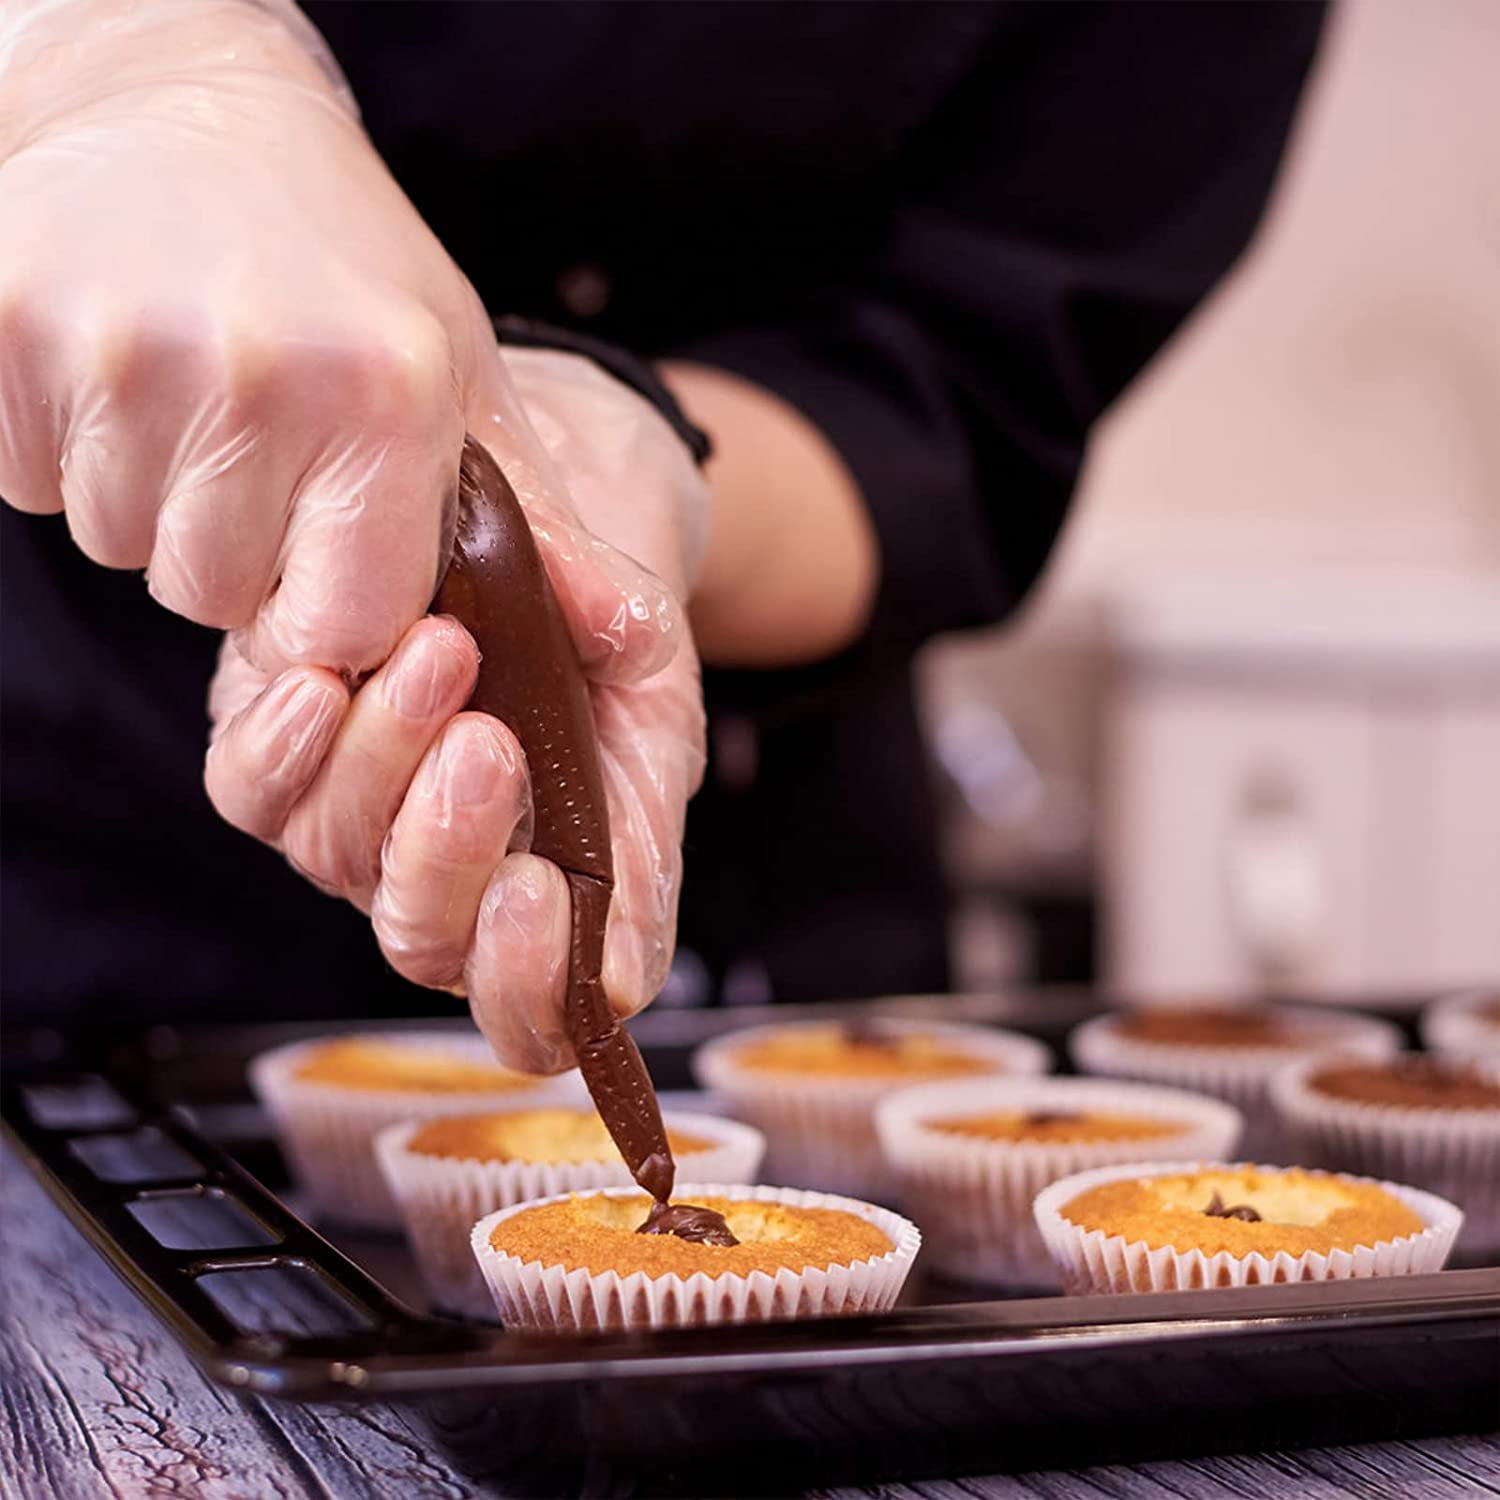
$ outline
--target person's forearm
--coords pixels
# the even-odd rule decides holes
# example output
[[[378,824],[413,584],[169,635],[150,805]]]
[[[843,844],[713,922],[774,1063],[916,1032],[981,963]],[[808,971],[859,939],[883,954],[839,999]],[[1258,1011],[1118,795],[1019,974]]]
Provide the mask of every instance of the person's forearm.
[[[715,450],[706,470],[713,496],[713,521],[701,579],[691,601],[691,618],[699,651],[710,665],[780,668],[830,657],[855,640],[866,625],[878,585],[880,562],[875,534],[854,479],[826,437],[796,410],[766,389],[721,370],[674,361],[662,371],[689,416],[712,435]]]

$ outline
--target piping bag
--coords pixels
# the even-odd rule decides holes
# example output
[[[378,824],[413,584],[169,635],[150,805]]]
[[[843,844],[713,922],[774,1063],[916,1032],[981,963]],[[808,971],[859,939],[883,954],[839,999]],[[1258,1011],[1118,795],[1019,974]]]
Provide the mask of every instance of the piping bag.
[[[669,1203],[676,1169],[653,1085],[638,1048],[613,1011],[601,979],[605,933],[614,880],[608,812],[587,682],[523,510],[511,486],[488,451],[472,437],[466,437],[460,466],[458,512],[453,552],[433,607],[456,618],[473,635],[481,654],[469,707],[500,718],[516,736],[526,756],[533,788],[534,826],[531,850],[563,871],[572,907],[564,1020],[567,1034],[594,1105],[637,1183],[653,1198],[653,1207],[640,1232],[669,1234],[709,1244],[737,1244],[722,1217],[708,1208]]]

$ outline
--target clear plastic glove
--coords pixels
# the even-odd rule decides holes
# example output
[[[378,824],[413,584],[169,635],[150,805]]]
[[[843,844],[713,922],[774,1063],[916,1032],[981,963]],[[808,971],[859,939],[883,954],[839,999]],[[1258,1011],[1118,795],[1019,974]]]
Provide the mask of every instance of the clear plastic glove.
[[[427,607],[449,541],[460,444],[466,428],[481,433],[507,471],[544,465],[506,376],[479,299],[372,151],[332,66],[294,9],[233,0],[10,0],[0,20],[0,496],[26,512],[63,512],[79,548],[105,566],[145,569],[153,596],[190,620],[236,631],[240,654],[268,673],[300,662],[354,679],[380,665]],[[658,582],[579,526],[560,493],[535,486],[540,541],[581,654],[600,680],[654,671],[671,653],[672,604]]]
[[[226,819],[278,847],[314,882],[368,910],[383,950],[395,969],[420,984],[464,989],[480,1026],[504,1061],[536,1071],[556,1071],[574,1061],[561,1024],[571,915],[562,872],[528,852],[532,812],[524,756],[510,731],[489,716],[463,711],[478,666],[474,642],[455,620],[432,616],[409,629],[392,658],[351,696],[333,673],[297,668],[270,678],[226,642],[210,700],[214,732],[205,773],[210,796]],[[580,357],[530,350],[510,353],[507,363],[538,442],[506,472],[544,541],[553,516],[575,512],[591,530],[652,566],[678,597],[686,596],[699,566],[708,517],[706,490],[683,444],[648,403]],[[629,1015],[655,996],[666,976],[674,944],[684,815],[703,768],[703,717],[696,656],[683,630],[680,647],[667,666],[633,683],[591,669],[592,694],[612,831],[616,883],[606,936],[604,984],[617,1010]]]

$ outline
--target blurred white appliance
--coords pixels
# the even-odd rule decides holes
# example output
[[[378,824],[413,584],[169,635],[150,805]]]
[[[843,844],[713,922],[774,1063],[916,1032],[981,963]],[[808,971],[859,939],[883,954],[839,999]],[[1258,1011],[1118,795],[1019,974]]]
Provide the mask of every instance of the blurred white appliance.
[[[1105,981],[1125,993],[1166,996],[1270,990],[1351,998],[1464,984],[1500,976],[1500,586],[1470,576],[1367,578],[1237,574],[1158,581],[1115,597],[1106,612],[1108,681],[1098,833]]]

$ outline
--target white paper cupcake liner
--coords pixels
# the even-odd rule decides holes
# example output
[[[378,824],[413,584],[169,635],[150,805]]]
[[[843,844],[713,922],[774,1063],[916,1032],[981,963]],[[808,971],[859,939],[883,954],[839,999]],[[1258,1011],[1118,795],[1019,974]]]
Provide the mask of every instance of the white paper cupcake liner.
[[[416,1121],[386,1127],[375,1139],[375,1156],[406,1228],[408,1239],[434,1306],[472,1318],[494,1319],[496,1309],[469,1243],[473,1226],[483,1215],[527,1201],[612,1186],[631,1186],[632,1180],[624,1161],[547,1163],[448,1158],[411,1152],[408,1143],[425,1122]],[[664,1117],[669,1130],[714,1143],[708,1150],[679,1155],[678,1172],[728,1183],[753,1182],[764,1152],[764,1138],[753,1127],[714,1116],[669,1112]],[[496,1113],[534,1108],[535,1104],[516,1104]]]
[[[885,1209],[841,1196],[783,1188],[695,1184],[680,1185],[673,1197],[686,1201],[713,1197],[847,1211],[875,1225],[890,1239],[893,1249],[879,1256],[846,1264],[764,1273],[678,1276],[568,1270],[496,1251],[490,1241],[495,1226],[505,1218],[554,1199],[513,1206],[488,1215],[474,1226],[470,1243],[501,1320],[506,1326],[554,1331],[618,1330],[813,1318],[882,1311],[894,1305],[922,1242],[920,1233],[913,1223]],[[639,1196],[639,1189],[600,1189],[605,1196]]]
[[[1464,1253],[1500,1248],[1500,1109],[1422,1109],[1331,1098],[1309,1087],[1309,1077],[1338,1058],[1319,1058],[1292,1065],[1274,1078],[1270,1094],[1300,1161],[1315,1166],[1411,1183],[1459,1204],[1466,1218],[1457,1244]],[[1500,1082],[1500,1057],[1476,1063]]]
[[[817,1190],[892,1201],[896,1184],[884,1161],[874,1126],[874,1108],[881,1099],[913,1084],[911,1079],[829,1077],[825,1074],[773,1073],[741,1067],[736,1057],[741,1048],[769,1034],[802,1029],[824,1029],[828,1022],[776,1025],[733,1032],[707,1043],[694,1055],[693,1068],[699,1083],[714,1093],[736,1117],[753,1124],[766,1135],[767,1151],[764,1176]],[[879,1025],[890,1032],[920,1033],[952,1041],[959,1050],[995,1066],[992,1076],[1045,1074],[1052,1065],[1052,1054],[1043,1044],[1021,1034],[986,1027],[883,1019]],[[963,1075],[962,1082],[983,1075]]]
[[[1077,1195],[1101,1183],[1120,1179],[1233,1169],[1229,1164],[1188,1161],[1116,1165],[1080,1172],[1049,1185],[1037,1196],[1033,1211],[1040,1233],[1067,1289],[1072,1294],[1148,1292],[1231,1287],[1425,1273],[1442,1270],[1464,1220],[1458,1206],[1419,1189],[1385,1180],[1374,1183],[1411,1208],[1425,1224],[1420,1232],[1348,1251],[1235,1255],[1225,1250],[1209,1256],[1197,1249],[1183,1252],[1080,1227],[1064,1217],[1063,1210]],[[1313,1173],[1320,1176],[1350,1176],[1346,1174]]]
[[[1479,1014],[1479,1008],[1500,999],[1500,989],[1466,991],[1434,1001],[1421,1012],[1420,1028],[1423,1044],[1428,1050],[1447,1055],[1471,1058],[1483,1055],[1500,1056],[1500,1023]]]
[[[576,1102],[587,1096],[576,1070],[553,1078],[538,1078],[533,1086],[486,1092],[442,1093],[348,1088],[300,1079],[294,1075],[309,1054],[339,1038],[323,1037],[274,1049],[253,1059],[249,1068],[251,1086],[272,1119],[298,1186],[308,1195],[317,1214],[360,1229],[400,1230],[401,1219],[373,1157],[373,1139],[380,1130],[402,1121],[422,1121],[452,1114],[483,1112],[524,1102],[534,1105],[542,1100]],[[441,1051],[474,1062],[494,1064],[494,1055],[482,1037],[433,1031],[419,1032],[361,1033],[362,1039]]]
[[[1248,1160],[1285,1161],[1286,1144],[1269,1100],[1269,1080],[1292,1062],[1312,1055],[1339,1052],[1376,1059],[1393,1055],[1401,1048],[1401,1035],[1393,1025],[1374,1017],[1293,1006],[1275,1006],[1274,1014],[1297,1026],[1305,1034],[1288,1047],[1200,1047],[1144,1041],[1120,1034],[1118,1013],[1094,1018],[1075,1028],[1067,1041],[1070,1055],[1080,1072],[1158,1083],[1208,1094],[1226,1100],[1240,1110],[1246,1123],[1239,1150]]]
[[[912,1088],[883,1099],[876,1111],[877,1130],[887,1162],[897,1177],[901,1204],[922,1227],[926,1243],[923,1264],[964,1280],[1012,1286],[1053,1287],[1059,1277],[1032,1215],[1032,1204],[1038,1192],[1057,1179],[1085,1169],[1114,1163],[1150,1161],[1161,1156],[1221,1159],[1234,1153],[1242,1127],[1240,1112],[1223,1101],[1179,1090],[1107,1080],[1070,1078],[994,1079]],[[1141,1140],[1110,1140],[1081,1143],[1018,1142],[958,1136],[932,1128],[938,1122],[979,1114],[1040,1109],[1135,1115],[1179,1126],[1172,1134]]]

